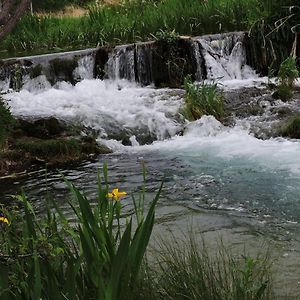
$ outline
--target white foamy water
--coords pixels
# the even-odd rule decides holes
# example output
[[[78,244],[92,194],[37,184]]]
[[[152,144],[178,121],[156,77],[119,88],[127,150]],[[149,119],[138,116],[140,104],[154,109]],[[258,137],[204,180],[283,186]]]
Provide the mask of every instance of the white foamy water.
[[[51,87],[45,83],[45,78],[39,78],[34,81],[28,83],[22,91],[8,94],[4,97],[9,103],[12,113],[16,116],[31,118],[44,117],[52,116],[75,123],[79,123],[97,132],[98,136],[102,138],[106,138],[112,130],[116,135],[123,130],[127,132],[136,131],[148,132],[160,140],[174,135],[181,127],[174,117],[178,110],[182,102],[177,94],[169,95],[171,91],[167,89],[161,90],[157,90],[150,88],[141,88],[132,83],[124,81],[115,81],[115,82],[96,80],[84,80],[74,86],[70,84],[63,82],[56,84],[56,87]],[[132,143],[135,144],[134,138]]]
[[[189,161],[192,160],[194,164],[203,163],[203,159],[212,160],[218,160],[229,164],[235,161],[243,162],[241,167],[249,168],[270,170],[276,172],[290,172],[300,177],[300,144],[298,140],[289,140],[282,138],[263,140],[258,139],[253,136],[245,129],[239,126],[231,128],[225,127],[212,116],[205,116],[200,119],[187,125],[183,136],[176,136],[169,140],[154,143],[153,145],[141,147],[135,150],[157,150],[174,155],[178,155]]]

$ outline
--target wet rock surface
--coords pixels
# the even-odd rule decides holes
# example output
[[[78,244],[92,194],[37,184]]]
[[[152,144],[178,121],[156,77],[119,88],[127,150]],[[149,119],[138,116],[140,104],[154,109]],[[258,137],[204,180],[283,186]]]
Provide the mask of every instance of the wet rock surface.
[[[262,88],[251,87],[253,88],[245,88],[227,91],[225,93],[225,109],[229,117],[225,120],[225,125],[239,124],[242,126],[249,127],[252,134],[256,137],[261,139],[265,139],[283,136],[283,137],[298,138],[300,137],[297,132],[297,129],[293,130],[286,130],[287,126],[298,127],[291,124],[300,114],[299,103],[300,105],[300,93],[295,90],[292,100],[288,102],[283,102],[279,100],[275,100],[271,94],[273,92],[266,87]]]

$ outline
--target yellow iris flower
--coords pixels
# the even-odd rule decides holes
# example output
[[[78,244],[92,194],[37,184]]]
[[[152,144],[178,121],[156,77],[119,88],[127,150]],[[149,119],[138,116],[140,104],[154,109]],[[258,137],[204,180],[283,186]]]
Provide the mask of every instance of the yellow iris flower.
[[[107,194],[108,199],[109,198],[112,198],[117,201],[123,196],[127,195],[127,193],[125,192],[119,192],[119,189],[117,188],[115,189],[113,189],[112,192]]]
[[[8,225],[9,225],[9,220],[5,217],[1,216],[0,218],[0,222],[5,223]]]

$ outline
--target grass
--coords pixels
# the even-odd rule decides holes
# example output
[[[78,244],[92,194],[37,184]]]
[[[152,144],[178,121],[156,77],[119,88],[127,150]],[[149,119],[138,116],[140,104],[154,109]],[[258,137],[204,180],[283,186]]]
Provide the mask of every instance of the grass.
[[[184,299],[197,300],[205,299],[216,300],[220,299],[224,300],[273,299],[271,285],[270,268],[271,264],[267,256],[262,255],[258,255],[254,258],[246,255],[242,255],[235,257],[220,243],[217,251],[212,251],[208,249],[204,241],[198,242],[195,240],[194,236],[191,232],[183,241],[179,241],[173,238],[160,244],[159,255],[155,261],[155,268],[152,269],[152,278],[155,278],[153,285],[160,295],[157,299],[169,299],[180,300]]]
[[[281,130],[282,137],[283,136],[299,139],[300,137],[300,116],[298,115],[299,116],[292,117],[287,123]]]
[[[92,204],[74,185],[66,181],[75,200],[68,202],[78,220],[76,224],[71,224],[54,200],[47,201],[47,214],[43,218],[36,216],[34,209],[24,194],[14,197],[23,205],[24,213],[10,209],[3,209],[0,216],[0,268],[0,299],[28,299],[32,300],[49,299],[101,299],[105,300],[126,299],[217,299],[247,300],[271,299],[271,290],[270,265],[268,260],[261,257],[253,258],[246,256],[237,259],[223,248],[213,256],[203,244],[197,244],[193,237],[181,244],[178,240],[163,243],[151,260],[152,264],[144,260],[154,224],[155,208],[161,192],[161,187],[145,213],[143,188],[138,200],[133,197],[134,209],[133,215],[123,216],[122,203],[116,194],[113,199],[109,196],[107,165],[103,167],[104,184],[98,179],[98,196],[96,204]],[[147,174],[144,168],[144,179]]]
[[[277,84],[274,92],[273,95],[274,98],[278,98],[282,100],[282,101],[286,101],[290,100],[293,96],[293,92],[295,80],[299,77],[299,72],[297,68],[296,60],[294,57],[290,56],[284,60],[280,65],[279,68]]]
[[[287,13],[287,9],[281,8],[290,5],[297,5],[296,0],[275,1],[267,0],[195,0],[167,0],[163,1],[151,0],[144,1],[132,0],[127,0],[114,5],[90,6],[88,15],[77,18],[63,17],[28,15],[23,18],[12,33],[1,43],[1,50],[6,50],[10,53],[23,52],[30,52],[57,51],[64,49],[70,49],[126,43],[153,39],[157,32],[164,31],[174,32],[184,35],[197,35],[239,30],[250,30],[259,41],[257,45],[262,45],[266,35],[274,29],[274,22]],[[292,43],[293,34],[288,27],[296,22],[290,19],[277,30],[268,35],[271,40],[278,41],[286,48],[284,52],[287,57],[286,42]]]
[[[184,83],[184,87],[186,92],[185,99],[185,104],[183,109],[183,113],[187,119],[192,120],[196,120],[200,118],[204,115],[211,115],[220,121],[224,116],[224,109],[223,105],[224,97],[222,93],[218,89],[216,84],[212,84],[202,83],[198,85],[192,82],[190,77],[187,77]]]

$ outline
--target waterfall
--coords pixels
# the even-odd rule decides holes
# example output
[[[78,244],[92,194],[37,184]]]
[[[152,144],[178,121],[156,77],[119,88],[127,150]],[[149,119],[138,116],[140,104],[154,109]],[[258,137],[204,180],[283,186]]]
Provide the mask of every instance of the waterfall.
[[[95,78],[116,80],[125,79],[132,82],[136,82],[143,86],[154,84],[161,87],[170,86],[180,86],[187,75],[191,73],[198,82],[206,79],[213,80],[247,79],[255,75],[253,70],[247,64],[245,45],[245,33],[241,32],[232,32],[234,33],[219,34],[196,37],[184,37],[177,43],[175,52],[167,45],[158,41],[116,46],[112,48],[89,49],[76,51],[18,58],[3,60],[0,69],[0,92],[5,92],[10,89],[19,90],[25,85],[29,86],[30,81],[45,86],[46,80],[51,85],[64,81],[69,82],[73,85],[82,80]],[[183,64],[176,73],[170,75],[170,66],[178,66],[178,62],[185,62],[186,69]],[[40,76],[44,78],[34,79]]]
[[[244,79],[254,75],[254,72],[250,73],[250,67],[246,63],[246,52],[244,44],[245,33],[241,32],[236,32],[238,33],[210,35],[193,38],[195,44],[199,46],[200,50],[198,51],[196,46],[195,54],[197,63],[197,70],[196,79],[199,80],[203,79],[216,80]],[[200,59],[201,55],[204,60],[207,74],[206,78],[204,78],[199,70],[201,70]]]
[[[130,81],[135,81],[135,50],[134,45],[124,45],[122,46],[116,46],[113,50],[109,55],[109,58],[106,67],[106,73],[108,78],[117,80],[118,79],[126,79]]]
[[[91,54],[90,55],[86,55],[82,57],[78,60],[78,66],[74,69],[73,74],[74,78],[78,81],[80,81],[84,79],[93,79],[94,75],[95,55]]]

